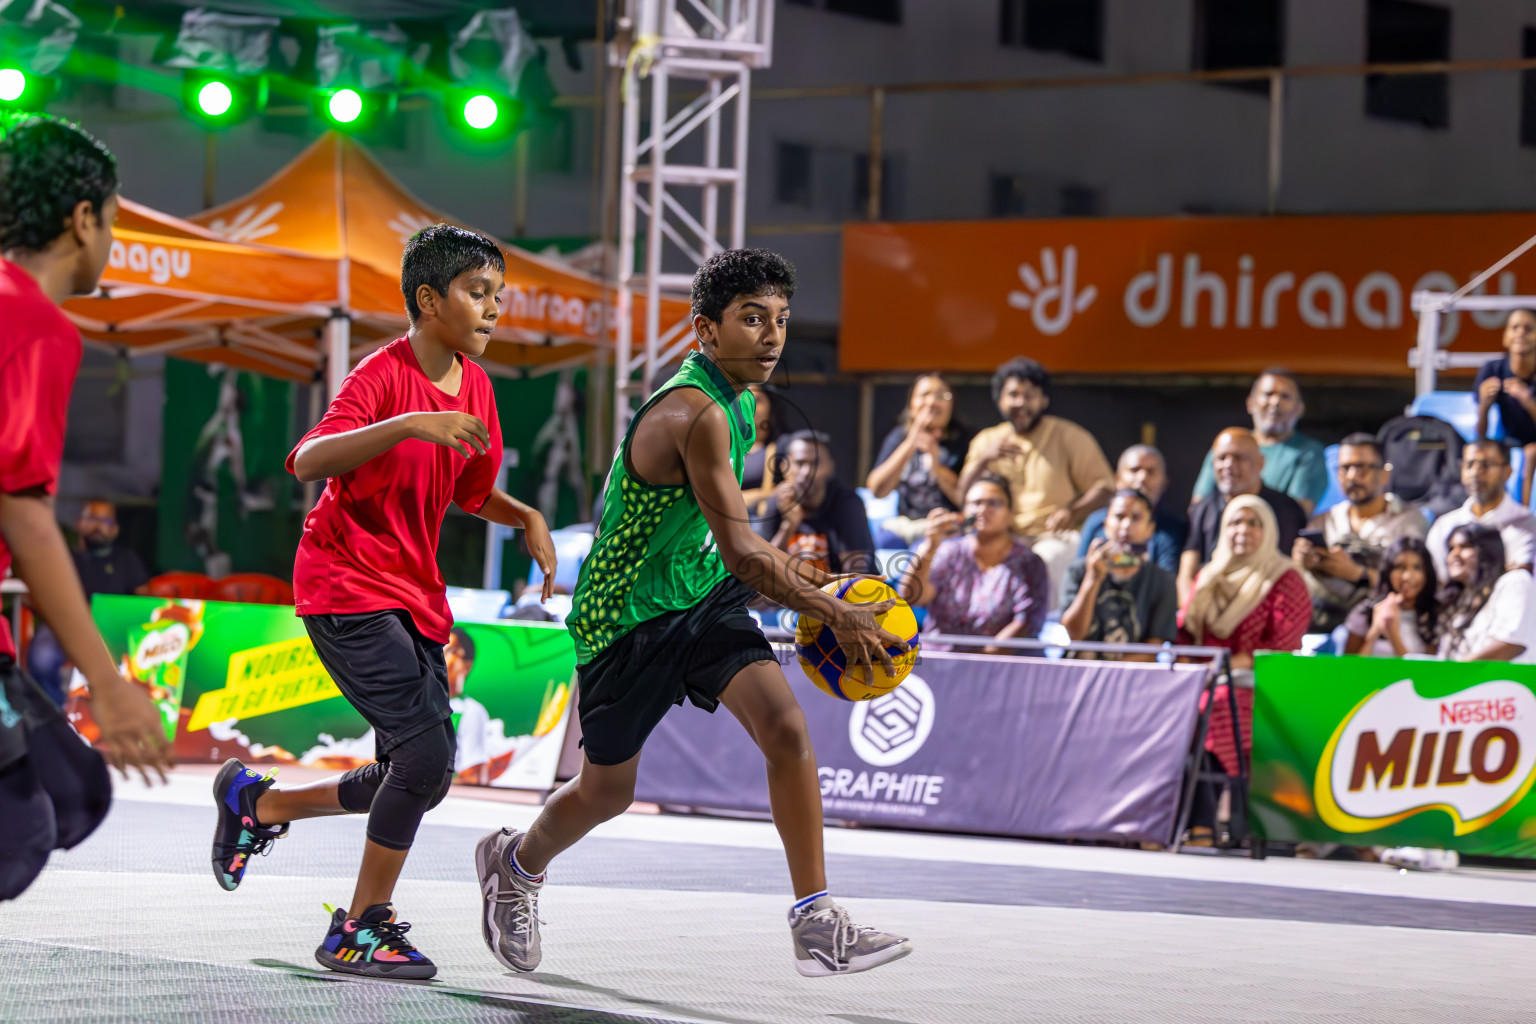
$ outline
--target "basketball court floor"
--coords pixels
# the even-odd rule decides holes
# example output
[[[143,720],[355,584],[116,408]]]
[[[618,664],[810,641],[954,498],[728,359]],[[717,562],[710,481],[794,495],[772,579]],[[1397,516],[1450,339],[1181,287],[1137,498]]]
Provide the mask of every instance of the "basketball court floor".
[[[1536,874],[1470,869],[1441,874],[1403,874],[1378,865],[1271,858],[1264,861],[863,830],[827,831],[830,886],[858,920],[910,935],[916,952],[875,972],[839,978],[803,979],[793,970],[786,927],[787,877],[771,824],[629,813],[608,824],[554,865],[543,902],[545,960],[539,972],[520,976],[501,969],[481,944],[471,850],[479,835],[501,824],[527,825],[537,808],[457,794],[427,817],[396,897],[413,938],[441,967],[433,982],[384,982],[343,977],[319,968],[311,956],[327,922],[324,902],[345,903],[363,836],[362,819],[305,821],[252,868],[235,894],[220,890],[208,865],[211,766],[180,768],[167,789],[121,784],[111,817],[86,844],[55,859],[23,899],[0,906],[0,1022],[279,1022],[482,1021],[575,1024],[646,1022],[885,1024],[1027,1021],[1530,1022],[1536,944]]]

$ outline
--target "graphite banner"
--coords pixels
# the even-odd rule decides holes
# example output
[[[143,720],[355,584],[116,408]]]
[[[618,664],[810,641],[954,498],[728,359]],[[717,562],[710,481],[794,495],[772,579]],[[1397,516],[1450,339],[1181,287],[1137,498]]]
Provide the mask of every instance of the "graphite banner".
[[[1351,657],[1312,657],[1276,654],[1257,657],[1251,802],[1256,832],[1266,839],[1455,849],[1466,853],[1525,858],[1536,856],[1536,798],[1530,795],[1536,763],[1536,667],[1490,662],[1457,663]]]
[[[862,703],[837,702],[812,686],[789,654],[785,672],[807,717],[819,767],[825,814],[832,819],[905,827],[1022,836],[1168,842],[1173,830],[1185,760],[1192,739],[1206,667],[926,654],[901,687],[882,697]],[[763,757],[728,711],[709,715],[688,705],[666,717],[647,743],[639,767],[637,799],[671,805],[756,812],[769,810]]]
[[[290,764],[343,770],[374,760],[374,738],[368,725],[344,699],[321,664],[293,607],[98,595],[92,601],[93,619],[124,675],[146,687],[160,708],[180,761],[217,762],[234,755],[249,763]],[[445,648],[453,719],[458,734],[457,781],[511,788],[549,789],[552,784],[566,729],[574,682],[575,649],[565,629],[548,625],[460,623]],[[82,689],[72,690],[66,711],[87,739],[96,733]]]

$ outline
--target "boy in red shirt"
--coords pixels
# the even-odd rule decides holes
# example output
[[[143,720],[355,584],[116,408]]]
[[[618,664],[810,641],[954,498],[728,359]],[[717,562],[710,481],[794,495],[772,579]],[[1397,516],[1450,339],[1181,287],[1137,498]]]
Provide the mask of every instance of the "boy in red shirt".
[[[70,552],[57,524],[53,503],[62,459],[69,398],[82,355],[81,335],[58,306],[66,297],[93,292],[110,253],[119,186],[115,158],[96,140],[73,124],[41,115],[10,115],[0,118],[0,396],[4,419],[0,435],[0,577],[10,565],[28,586],[32,607],[52,628],[64,652],[86,678],[105,753],[118,768],[163,769],[170,765],[169,744],[158,712],[141,688],[123,679],[95,627]],[[16,644],[6,623],[0,619],[0,800],[9,824],[0,833],[0,899],[16,896],[34,879],[52,848],[80,841],[100,822],[111,792],[104,767],[90,754],[102,792],[78,793],[92,808],[55,802],[52,814],[42,814],[34,793],[60,780],[40,777],[47,733],[66,729],[52,703],[18,665]]]
[[[502,461],[502,442],[490,378],[466,357],[483,353],[498,317],[506,265],[495,243],[463,228],[440,224],[419,231],[405,247],[400,278],[411,325],[408,334],[371,354],[353,369],[321,421],[298,443],[286,465],[302,481],[327,479],[326,490],[306,521],[294,568],[296,607],[329,675],[374,730],[378,761],[328,780],[283,790],[232,758],[213,785],[219,816],[212,857],[215,876],[226,890],[237,888],[251,856],[266,849],[295,819],[345,813],[368,813],[367,840],[354,895],[347,909],[334,908],[331,926],[315,957],[332,970],[368,976],[419,979],[434,977],[437,968],[403,936],[409,925],[395,921],[391,894],[424,812],[443,800],[451,781],[456,747],[444,654],[452,620],[435,554],[448,502],[492,522],[524,529],[529,549],[544,572],[547,599],[556,566],[550,534],[540,514],[494,486]]]

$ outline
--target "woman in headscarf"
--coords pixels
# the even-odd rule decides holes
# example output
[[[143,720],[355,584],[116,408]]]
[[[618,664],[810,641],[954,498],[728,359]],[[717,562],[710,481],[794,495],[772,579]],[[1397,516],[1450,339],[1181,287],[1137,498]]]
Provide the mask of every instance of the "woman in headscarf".
[[[1210,562],[1200,570],[1180,621],[1183,642],[1228,649],[1238,687],[1236,692],[1245,755],[1251,750],[1253,693],[1251,675],[1256,651],[1291,651],[1299,648],[1313,613],[1309,593],[1293,562],[1278,551],[1278,523],[1269,505],[1257,495],[1234,496],[1223,511],[1217,548]],[[1224,713],[1228,694],[1223,686],[1216,691],[1218,713],[1212,715],[1205,747],[1218,757],[1229,774],[1236,774],[1238,766],[1230,715]]]

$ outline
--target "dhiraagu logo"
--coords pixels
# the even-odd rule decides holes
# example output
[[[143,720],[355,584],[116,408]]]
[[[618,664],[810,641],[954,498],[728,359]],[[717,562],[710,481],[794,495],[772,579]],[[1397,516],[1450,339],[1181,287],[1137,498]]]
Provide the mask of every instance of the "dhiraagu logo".
[[[1342,833],[1359,833],[1388,826],[1429,810],[1448,814],[1458,837],[1491,825],[1525,796],[1536,779],[1536,695],[1527,687],[1511,681],[1489,681],[1441,698],[1424,698],[1406,678],[1377,691],[1359,703],[1333,733],[1320,760],[1314,784],[1315,804],[1324,823]]]

